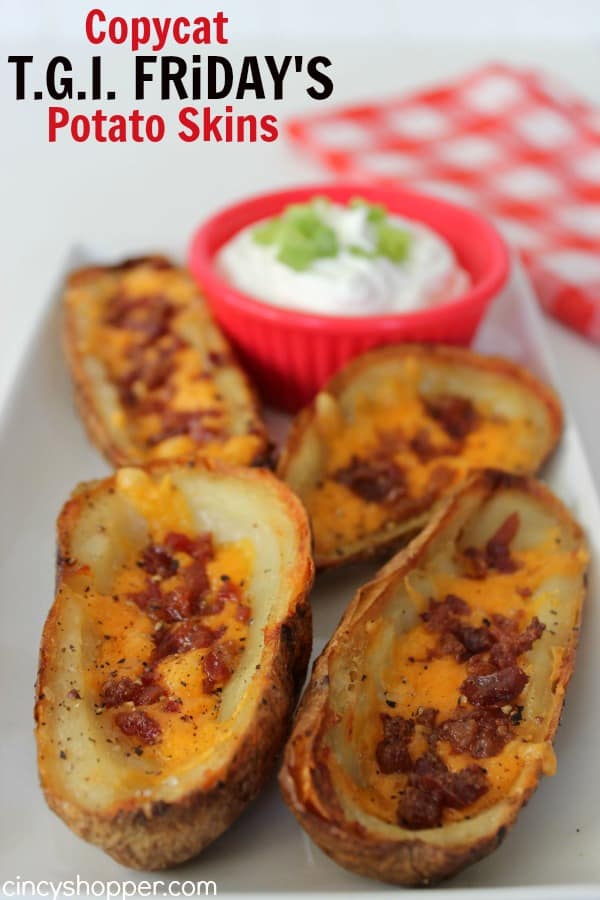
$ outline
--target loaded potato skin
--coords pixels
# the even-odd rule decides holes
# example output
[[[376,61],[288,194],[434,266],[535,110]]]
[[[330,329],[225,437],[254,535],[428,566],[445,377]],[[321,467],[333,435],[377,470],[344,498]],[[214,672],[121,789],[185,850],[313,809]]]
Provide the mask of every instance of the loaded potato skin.
[[[214,322],[189,273],[160,255],[131,259],[112,266],[92,266],[73,271],[67,281],[64,297],[63,344],[74,387],[76,403],[90,439],[113,466],[137,465],[157,459],[203,456],[241,465],[262,464],[269,459],[269,446],[256,395],[246,376],[237,363],[229,345]]]
[[[366,557],[383,555],[403,545],[422,529],[442,499],[475,468],[498,467],[521,474],[533,474],[544,464],[558,442],[562,428],[562,410],[556,394],[525,369],[505,359],[483,356],[467,349],[437,345],[405,344],[378,349],[355,359],[330,380],[310,406],[301,411],[293,423],[278,464],[278,474],[299,495],[307,507],[313,530],[316,568],[328,568]]]
[[[555,774],[552,744],[574,663],[585,585],[587,553],[580,526],[546,487],[530,478],[490,470],[472,475],[443,506],[420,535],[381,569],[375,579],[358,591],[331,640],[318,659],[297,714],[279,777],[283,798],[312,839],[339,864],[359,874],[398,884],[429,884],[449,876],[486,855],[501,842],[543,774]]]
[[[58,519],[57,594],[42,635],[35,715],[40,780],[48,805],[82,838],[99,845],[122,864],[141,869],[162,869],[192,858],[224,831],[260,791],[289,732],[295,702],[306,671],[312,638],[308,598],[313,576],[309,529],[303,508],[289,490],[265,470],[231,468],[219,463],[200,460],[188,463],[158,462],[142,468],[122,469],[108,479],[79,486]]]

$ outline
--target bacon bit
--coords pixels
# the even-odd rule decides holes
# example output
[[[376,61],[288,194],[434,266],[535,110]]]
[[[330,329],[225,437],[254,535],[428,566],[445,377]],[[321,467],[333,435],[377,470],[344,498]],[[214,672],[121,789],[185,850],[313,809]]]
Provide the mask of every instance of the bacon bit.
[[[448,656],[453,658],[460,662],[464,661],[467,657],[465,647],[452,631],[448,631],[441,634],[437,642],[436,647],[428,652],[428,657],[431,658]]]
[[[208,561],[214,557],[214,550],[212,536],[210,533],[204,533],[192,538],[182,533],[174,532],[169,532],[166,536],[164,542],[165,549],[170,553],[184,552],[199,561]]]
[[[496,671],[500,667],[494,665],[491,661],[488,654],[480,654],[472,657],[467,661],[467,666],[468,670],[471,675],[489,675]],[[511,663],[515,660],[511,657]]]
[[[204,598],[199,605],[197,611],[199,615],[204,616],[217,614],[222,611],[226,603],[233,603],[238,605],[238,611],[235,616],[240,621],[247,621],[250,617],[250,610],[242,602],[242,594],[241,590],[235,583],[228,580],[220,585],[216,594],[212,597]],[[238,612],[242,608],[248,611],[246,616],[245,612]]]
[[[463,550],[463,557],[465,565],[467,577],[474,579],[482,579],[486,577],[488,571],[488,567],[485,558],[485,553],[478,548],[472,547],[468,547]]]
[[[247,606],[243,604],[238,604],[237,610],[235,616],[238,621],[245,623],[249,621],[251,617],[251,609]]]
[[[456,809],[462,809],[469,806],[489,790],[489,784],[485,770],[479,765],[471,765],[455,773],[450,773],[439,782],[439,788],[442,792],[442,802],[444,806]]]
[[[135,379],[143,384],[148,391],[155,391],[163,387],[174,372],[175,368],[175,361],[174,357],[177,350],[180,349],[180,345],[173,344],[162,348],[156,353],[152,359],[146,358],[141,364],[138,370],[135,374]]]
[[[436,730],[436,738],[449,742],[454,753],[462,753],[467,752],[475,758],[483,758],[496,756],[512,738],[513,732],[511,718],[500,710],[492,708],[472,710],[442,723]]]
[[[182,701],[178,699],[170,699],[165,702],[163,706],[163,710],[167,712],[179,712],[181,709]]]
[[[212,693],[217,687],[221,687],[228,681],[232,674],[234,666],[235,652],[236,649],[231,641],[226,641],[210,651],[204,658],[202,664],[204,675],[203,684],[203,688],[206,693]]]
[[[421,462],[427,462],[435,458],[441,454],[438,449],[431,441],[430,434],[428,430],[424,428],[420,428],[414,437],[409,442],[410,449],[415,453]]]
[[[375,456],[371,459],[363,460],[354,455],[349,465],[334,472],[333,478],[363,499],[369,502],[392,504],[399,499],[405,496],[407,491],[405,474],[403,470],[393,459],[383,456]]]
[[[401,716],[392,716],[385,714],[380,714],[383,725],[383,738],[377,745],[375,753],[378,766],[383,774],[390,774],[396,772],[409,772],[412,768],[412,761],[408,749],[408,745],[413,735],[415,727],[414,721],[406,719]]]
[[[131,367],[117,381],[121,402],[126,406],[141,406],[140,410],[147,413],[154,412],[163,412],[166,405],[167,396],[165,394],[162,399],[156,396],[157,391],[165,387],[166,383],[175,370],[175,363],[174,356],[178,345],[172,345],[153,352],[152,357],[146,348],[139,348],[137,353],[133,353]],[[141,385],[145,390],[140,398],[135,389],[135,385]],[[156,392],[155,396],[150,399],[145,396],[146,392]]]
[[[530,650],[534,642],[540,638],[546,628],[545,624],[540,621],[537,616],[534,616],[529,624],[518,636],[514,643],[518,655]]]
[[[530,679],[521,668],[515,665],[509,666],[488,674],[468,676],[459,687],[461,691],[474,706],[499,706],[510,703],[515,700]]]
[[[181,576],[181,581],[173,590],[168,592],[162,599],[163,617],[168,621],[179,622],[187,618],[194,613],[199,612],[206,593],[210,586],[205,564],[214,556],[212,538],[210,534],[202,534],[194,538],[171,530],[166,536],[164,542],[164,549],[167,554],[180,553],[185,553],[193,559],[192,563],[183,570],[179,569]]]
[[[214,440],[222,436],[222,428],[214,424],[206,424],[206,418],[214,415],[212,410],[179,411],[168,408],[164,413],[162,420],[162,428],[147,440],[150,447],[170,438],[182,435],[187,435],[196,443],[200,444]]]
[[[485,770],[477,765],[469,766],[457,772],[451,772],[440,758],[433,751],[429,751],[416,761],[414,771],[409,777],[409,785],[400,802],[398,810],[398,822],[405,827],[415,829],[434,827],[441,824],[444,807],[462,809],[472,804],[490,788]]]
[[[444,601],[436,601],[430,598],[428,610],[422,613],[420,617],[426,624],[427,630],[432,632],[445,631],[456,622],[455,616],[467,616],[471,610],[465,600],[454,594],[450,593],[445,596]]]
[[[72,689],[67,693],[67,697],[70,699],[81,699],[81,695],[77,689]]]
[[[180,581],[174,589],[163,594],[158,583],[151,579],[143,591],[129,594],[128,597],[136,603],[138,607],[153,619],[171,622],[183,621],[195,613],[206,614],[201,608],[210,585],[205,562],[208,552],[204,535],[195,542],[183,535],[176,535],[177,539],[181,538],[185,541],[190,553],[194,555],[194,561],[183,570],[177,565],[177,570],[180,574]],[[147,560],[151,568],[157,570],[156,574],[163,576],[171,573],[172,565],[167,561],[174,549],[169,551],[166,546],[148,555]],[[175,544],[179,541],[170,541]]]
[[[486,651],[492,646],[494,639],[488,628],[468,626],[456,620],[448,623],[448,630],[441,633],[435,650],[430,651],[430,656],[452,656],[459,662],[463,662]]]
[[[205,560],[194,558],[194,561],[182,573],[184,590],[188,593],[189,597],[188,601],[191,609],[197,608],[204,594],[209,588],[210,584],[206,567]]]
[[[151,413],[164,414],[169,397],[173,395],[173,388],[167,383],[175,370],[175,353],[187,345],[179,336],[171,334],[161,338],[160,344],[143,344],[135,346],[129,353],[130,365],[126,372],[115,379],[121,402],[124,406],[135,407],[137,412],[147,414]]]
[[[162,730],[160,724],[154,719],[142,710],[134,710],[132,711],[122,712],[115,714],[115,722],[122,732],[128,736],[133,736],[139,739],[143,744],[154,744],[158,742],[162,735]]]
[[[151,545],[144,550],[140,563],[140,567],[144,569],[147,573],[165,578],[173,574],[177,571],[179,564],[164,547],[157,545]]]
[[[163,596],[161,592],[159,584],[155,581],[149,580],[143,591],[128,594],[128,599],[132,600],[142,611],[146,613],[152,618],[159,618],[163,603]]]
[[[530,650],[535,642],[544,632],[546,626],[535,616],[524,630],[519,633],[518,624],[518,615],[511,619],[495,613],[492,617],[491,631],[497,643],[493,647],[490,653],[490,662],[497,668],[502,668],[512,665],[521,654]]]
[[[160,684],[154,680],[154,676],[146,674],[141,677],[141,683],[136,683],[126,676],[119,679],[111,679],[104,684],[101,691],[101,698],[103,705],[107,708],[119,706],[127,702],[133,702],[135,706],[149,705],[157,702],[167,692]]]
[[[441,633],[436,649],[429,655],[452,656],[462,663],[472,656],[484,652],[490,648],[494,639],[488,628],[470,626],[461,622],[457,616],[467,616],[471,609],[462,598],[452,594],[448,594],[444,601],[438,602],[431,600],[427,611],[421,614],[421,618],[425,621],[427,630]]]
[[[208,648],[223,634],[224,628],[213,630],[198,622],[188,621],[173,628],[160,631],[155,635],[155,648],[151,661],[156,662],[170,655],[185,653],[191,650]]]
[[[181,577],[177,587],[163,596],[156,582],[151,582],[146,590],[137,595],[131,595],[135,602],[155,617],[170,621],[182,621],[199,610],[210,585],[205,563],[212,558],[214,554],[211,534],[202,534],[194,538],[175,532],[170,532],[166,536],[162,546],[148,549],[153,552],[145,551],[149,556],[150,565],[157,569],[156,573],[164,576],[173,574],[175,563]],[[192,557],[193,562],[182,570],[172,556],[176,552],[182,552]]]
[[[494,639],[489,629],[485,627],[474,627],[461,624],[455,633],[456,636],[463,646],[466,653],[467,658],[469,657],[489,650],[493,643]]]
[[[218,593],[213,598],[203,598],[198,605],[197,610],[197,614],[201,616],[206,616],[215,615],[221,612],[225,605],[225,598]]]
[[[164,617],[169,621],[183,621],[193,614],[200,611],[204,597],[210,586],[209,580],[204,561],[196,560],[183,570],[181,583],[171,591],[164,595]]]
[[[436,827],[441,824],[442,816],[442,805],[438,797],[417,787],[408,786],[402,796],[398,809],[398,823],[403,827],[414,830]]]
[[[474,406],[468,398],[456,395],[445,394],[432,398],[422,398],[423,404],[428,414],[438,422],[443,429],[451,438],[459,440],[464,439],[477,425],[479,421],[479,416]]]
[[[434,729],[439,711],[438,709],[431,707],[427,707],[419,710],[415,717],[415,721],[426,729],[430,730]]]
[[[450,611],[456,615],[466,615],[470,612],[470,608],[464,599],[452,593],[448,593],[445,597],[444,603],[450,610]]]
[[[520,517],[518,512],[511,513],[488,541],[483,552],[480,548],[469,547],[464,550],[464,555],[468,562],[469,575],[474,578],[484,578],[490,568],[502,573],[512,573],[518,569],[518,564],[510,555],[510,543],[517,534],[520,524]]]
[[[354,456],[350,465],[333,474],[333,479],[345,485],[359,496],[368,501],[382,503],[389,507],[394,516],[399,519],[415,516],[426,510],[439,498],[446,487],[453,481],[455,474],[451,469],[443,465],[436,466],[430,474],[428,483],[420,497],[412,497],[408,495],[404,470],[392,459],[381,455],[370,460],[361,460]]]
[[[454,455],[458,454],[461,450],[461,445],[459,442],[451,443],[441,446],[437,446],[431,442],[430,432],[424,428],[420,428],[408,444],[410,448],[422,463],[426,463],[441,456]]]
[[[148,296],[141,298],[132,298],[123,293],[118,293],[111,301],[105,323],[114,327],[139,332],[144,338],[147,343],[155,341],[168,332],[171,319],[175,312],[174,307],[161,295]]]

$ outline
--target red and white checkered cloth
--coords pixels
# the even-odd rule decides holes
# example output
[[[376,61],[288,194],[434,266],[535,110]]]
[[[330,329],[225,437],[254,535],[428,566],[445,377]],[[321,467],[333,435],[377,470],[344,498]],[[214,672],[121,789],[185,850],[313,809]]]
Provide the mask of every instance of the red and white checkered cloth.
[[[441,195],[489,214],[510,243],[521,252],[543,306],[556,317],[593,340],[600,342],[600,112],[541,74],[494,63],[451,83],[395,99],[299,118],[287,123],[290,137],[337,174],[346,178],[410,183],[411,188]]]

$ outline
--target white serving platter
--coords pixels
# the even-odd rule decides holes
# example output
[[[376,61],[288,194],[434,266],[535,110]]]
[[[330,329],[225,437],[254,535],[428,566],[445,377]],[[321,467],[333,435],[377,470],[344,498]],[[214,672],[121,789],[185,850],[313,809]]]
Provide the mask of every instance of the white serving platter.
[[[61,352],[58,296],[65,269],[91,258],[80,251],[69,258],[26,353],[0,425],[0,683],[1,687],[0,794],[0,892],[15,895],[14,884],[26,879],[50,881],[60,897],[60,883],[78,876],[89,882],[159,880],[157,895],[167,895],[169,880],[214,880],[220,896],[231,892],[322,895],[332,892],[372,894],[395,889],[353,875],[335,865],[310,842],[281,801],[274,779],[236,824],[197,860],[166,873],[137,873],[122,867],[98,849],[77,838],[47,809],[37,783],[32,713],[39,636],[54,593],[54,521],[61,506],[76,482],[107,474],[108,467],[87,440],[74,409],[71,388]],[[562,444],[543,476],[572,509],[585,528],[593,559],[577,664],[556,743],[558,776],[545,779],[501,847],[495,853],[435,890],[436,898],[568,900],[583,897],[600,898],[600,714],[597,699],[600,688],[600,585],[598,579],[600,555],[600,508],[577,430],[568,418]],[[553,366],[547,355],[543,326],[525,276],[516,265],[509,286],[491,307],[475,344],[482,350],[512,356],[552,382]],[[365,565],[319,578],[312,597],[315,623],[314,652],[320,652],[356,587],[375,571]],[[278,434],[285,430],[286,418],[274,414],[268,418]],[[397,889],[405,898],[424,897],[423,890]]]

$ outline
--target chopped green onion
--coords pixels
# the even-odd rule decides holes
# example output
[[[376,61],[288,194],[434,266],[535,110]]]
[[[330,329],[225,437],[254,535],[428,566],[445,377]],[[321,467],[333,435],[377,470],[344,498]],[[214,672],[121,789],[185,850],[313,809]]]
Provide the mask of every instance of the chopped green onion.
[[[410,249],[411,241],[411,234],[406,230],[393,225],[388,222],[382,222],[377,224],[377,254],[385,257],[396,263],[404,261],[406,258]]]
[[[353,197],[349,203],[350,208],[364,208],[367,212],[367,221],[373,224],[385,221],[387,217],[387,212],[385,208],[382,204],[372,204],[360,197]]]
[[[277,248],[276,259],[297,271],[305,271],[318,259],[335,257],[341,250],[335,231],[322,220],[323,207],[331,202],[325,197],[316,197],[308,203],[291,204],[279,215],[255,227],[252,234],[253,240],[260,245],[271,245]],[[369,249],[356,245],[350,245],[347,249],[351,254],[368,258],[383,256],[394,262],[401,262],[406,259],[411,244],[411,233],[391,224],[384,207],[379,204],[371,204],[359,197],[353,197],[348,204],[352,208],[362,208],[366,210],[367,220],[372,226],[375,247]]]
[[[290,204],[282,214],[255,228],[252,237],[258,244],[277,245],[277,259],[297,271],[305,271],[316,259],[336,256],[339,251],[339,244],[334,230],[324,223],[318,212],[318,206],[323,204],[324,200],[315,198],[310,204]]]
[[[297,271],[303,271],[307,269],[317,257],[315,255],[314,249],[308,242],[304,244],[297,242],[295,243],[290,242],[282,244],[277,254],[277,259],[291,268]]]
[[[362,257],[367,258],[374,258],[377,254],[376,250],[372,249],[370,250],[360,246],[356,245],[348,245],[348,251],[353,255]]]
[[[278,217],[269,220],[254,228],[252,236],[254,241],[259,244],[266,245],[277,243],[281,230],[281,221]]]

